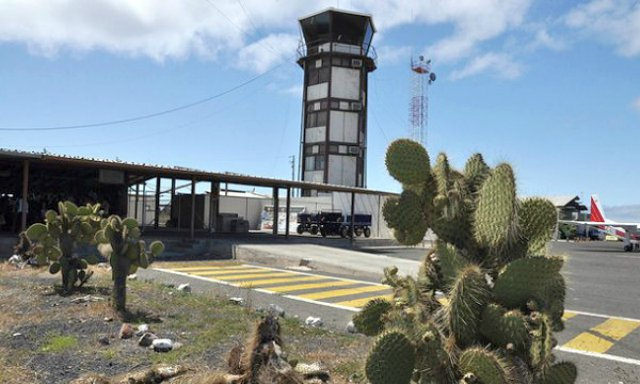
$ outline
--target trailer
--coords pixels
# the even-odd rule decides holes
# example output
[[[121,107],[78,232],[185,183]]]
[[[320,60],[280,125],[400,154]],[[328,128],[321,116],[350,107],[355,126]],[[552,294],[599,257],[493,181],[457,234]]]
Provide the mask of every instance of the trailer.
[[[302,234],[308,232],[314,235],[317,235],[319,231],[318,219],[317,218],[318,215],[313,213],[306,213],[302,212],[297,215],[297,221],[298,225],[295,231],[299,234]]]
[[[324,237],[331,236],[340,236],[347,239],[353,235],[358,236],[371,237],[372,214],[354,214],[353,231],[351,227],[351,216],[344,216],[341,211],[321,211],[317,213],[299,213],[297,217],[297,233],[301,234],[308,232],[313,235],[319,234]]]
[[[347,216],[345,221],[341,229],[341,236],[346,238],[352,236],[352,230],[354,235],[358,237],[364,235],[364,237],[369,238],[371,235],[372,215],[368,214],[355,214],[353,222],[353,230],[351,227],[351,215]]]

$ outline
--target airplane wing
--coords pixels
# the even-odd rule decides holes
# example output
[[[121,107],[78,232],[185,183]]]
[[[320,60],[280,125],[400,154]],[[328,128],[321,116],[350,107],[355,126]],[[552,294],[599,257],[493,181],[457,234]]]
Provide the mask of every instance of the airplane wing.
[[[640,223],[625,223],[605,221],[601,222],[591,221],[581,221],[563,220],[559,220],[560,223],[564,223],[577,225],[600,226],[607,226],[623,228],[634,232],[638,231],[640,227]]]

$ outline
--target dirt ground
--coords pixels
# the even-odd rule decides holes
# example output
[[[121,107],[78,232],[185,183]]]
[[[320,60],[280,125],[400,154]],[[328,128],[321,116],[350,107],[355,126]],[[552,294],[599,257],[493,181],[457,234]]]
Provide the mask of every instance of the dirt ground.
[[[183,364],[194,368],[226,370],[227,351],[245,340],[260,314],[248,308],[228,302],[227,298],[185,293],[150,282],[128,281],[128,308],[130,312],[125,319],[120,319],[110,308],[111,279],[109,270],[94,269],[96,273],[82,290],[69,296],[61,296],[54,287],[60,280],[60,275],[51,275],[43,269],[36,270],[29,268],[18,270],[3,262],[0,266],[0,383],[66,383],[81,375],[91,372],[112,376],[160,363]],[[370,341],[365,336],[336,333],[327,330],[305,327],[298,319],[284,318],[281,322],[285,351],[290,358],[305,362],[320,362],[328,367],[334,383],[345,383],[359,380]],[[167,353],[160,353],[138,346],[137,338],[122,340],[116,336],[124,320],[136,325],[146,323],[156,335],[181,343],[182,347]],[[108,345],[100,344],[99,339],[106,336],[110,340]],[[72,300],[89,296],[89,301],[77,303]]]

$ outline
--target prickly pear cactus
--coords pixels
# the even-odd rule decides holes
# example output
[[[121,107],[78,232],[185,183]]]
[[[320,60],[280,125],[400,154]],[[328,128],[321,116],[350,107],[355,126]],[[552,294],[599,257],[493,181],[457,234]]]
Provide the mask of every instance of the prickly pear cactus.
[[[97,256],[93,254],[83,257],[77,253],[78,246],[87,245],[93,242],[95,232],[99,228],[100,218],[100,204],[79,207],[71,202],[67,201],[58,203],[58,211],[50,210],[46,212],[44,223],[37,223],[30,226],[26,231],[26,235],[30,241],[34,243],[32,251],[36,257],[39,265],[48,265],[50,274],[61,273],[63,290],[69,292],[83,285],[91,276],[93,272],[88,270],[88,265],[97,263]]]
[[[98,245],[99,252],[108,259],[112,269],[112,278],[114,282],[113,297],[113,305],[117,311],[126,311],[126,280],[128,275],[136,273],[138,267],[147,268],[154,258],[160,255],[164,250],[163,242],[153,241],[147,249],[145,241],[140,239],[141,234],[137,220],[130,218],[122,219],[118,216],[114,215],[102,220],[100,224],[101,229],[95,233],[95,240]]]
[[[378,300],[370,302],[354,318],[362,332],[368,335],[379,335],[369,356],[365,371],[372,384],[383,383],[549,384],[572,384],[577,376],[576,366],[569,362],[555,363],[552,349],[556,342],[552,332],[562,330],[562,317],[564,310],[565,282],[560,272],[564,260],[546,253],[556,223],[555,207],[548,200],[536,198],[521,201],[517,198],[515,177],[511,166],[504,163],[490,169],[480,154],[472,155],[461,172],[454,169],[445,154],[440,154],[432,167],[429,163],[429,156],[419,144],[408,140],[397,140],[388,149],[386,163],[391,175],[403,185],[404,190],[399,198],[387,200],[383,208],[384,217],[399,242],[406,244],[418,244],[430,228],[438,237],[433,249],[425,258],[417,277],[399,277],[396,268],[386,268],[384,282],[393,288],[393,299],[385,305]]]

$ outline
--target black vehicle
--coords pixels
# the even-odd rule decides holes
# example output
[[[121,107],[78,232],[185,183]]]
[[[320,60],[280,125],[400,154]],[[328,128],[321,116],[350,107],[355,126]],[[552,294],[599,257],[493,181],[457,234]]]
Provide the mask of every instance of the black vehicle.
[[[324,237],[331,236],[339,236],[347,238],[352,236],[351,221],[351,216],[345,216],[339,211],[321,211],[317,213],[299,213],[297,219],[298,224],[297,233],[302,234],[308,232],[314,235],[319,234]],[[372,216],[369,214],[354,214],[353,233],[356,236],[363,236],[367,238],[371,236],[371,230]]]
[[[369,238],[371,235],[372,216],[369,214],[354,214],[353,230],[353,234],[358,237],[364,235],[364,237]],[[351,224],[351,217],[349,214],[346,219],[342,226],[340,235],[343,237],[351,237],[352,233]]]
[[[317,220],[317,214],[309,213],[298,213],[297,217],[297,221],[298,225],[296,229],[298,234],[303,234],[304,232],[308,232],[315,235],[319,232],[319,228]]]

